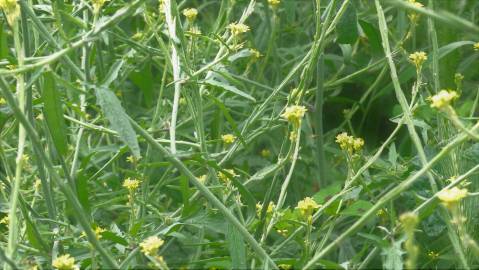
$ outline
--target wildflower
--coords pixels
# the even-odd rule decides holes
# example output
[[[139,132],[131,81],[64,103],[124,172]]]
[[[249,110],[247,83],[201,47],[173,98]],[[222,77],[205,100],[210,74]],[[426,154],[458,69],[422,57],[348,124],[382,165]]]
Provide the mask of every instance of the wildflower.
[[[439,253],[432,251],[430,251],[427,253],[428,257],[429,257],[433,260],[437,259],[440,255],[439,254]]]
[[[5,105],[6,104],[6,100],[4,98],[0,98],[0,105]]]
[[[424,5],[422,3],[418,2],[415,1],[417,0],[408,0],[408,2],[416,6],[417,7],[422,8],[420,7],[424,7]]]
[[[206,173],[205,175],[200,175],[202,176],[197,177],[197,179],[199,182],[204,184],[206,181],[207,177]]]
[[[164,243],[164,241],[156,236],[151,236],[147,238],[141,243],[140,242],[141,251],[146,255],[153,256]]]
[[[408,14],[408,16],[411,22],[415,24],[419,19],[420,18],[419,14],[416,13],[418,12],[412,11]],[[422,3],[418,2],[415,1],[417,0],[409,0],[408,2],[418,8],[421,8],[425,6]]]
[[[107,231],[105,229],[100,227],[101,226],[97,226],[94,230],[95,234],[97,239],[101,239],[102,237],[103,232]]]
[[[269,0],[267,1],[270,6],[275,7],[279,5],[281,1],[279,0]]]
[[[249,50],[251,54],[254,59],[258,59],[262,56],[260,52],[257,50],[252,48]]]
[[[55,268],[59,270],[70,270],[77,269],[77,266],[75,266],[75,259],[68,254],[67,254],[60,256],[53,260],[52,265]]]
[[[0,7],[4,12],[7,18],[8,23],[12,26],[16,23],[17,20],[20,15],[20,7],[17,2],[17,0],[0,0]]]
[[[441,90],[440,92],[433,96],[428,99],[431,101],[431,105],[429,105],[433,108],[441,109],[449,105],[450,105],[451,101],[458,98],[459,96],[457,92],[453,90]]]
[[[442,201],[442,203],[448,206],[452,205],[458,202],[462,199],[466,197],[468,193],[468,189],[460,189],[456,187],[454,187],[450,189],[445,189],[438,192],[437,194],[438,198]]]
[[[344,132],[339,134],[336,137],[336,141],[339,145],[341,149],[346,150],[351,153],[354,151],[359,151],[363,148],[364,144],[364,140],[361,138],[354,138],[353,136],[349,136],[348,133]]]
[[[193,8],[187,8],[182,11],[182,14],[186,17],[188,21],[193,22],[196,18],[198,14],[198,13],[197,9]]]
[[[225,182],[229,181],[229,179],[230,177],[226,174],[220,171],[219,173],[218,171],[218,175],[217,175],[219,179]],[[233,169],[226,169],[225,171],[231,175],[232,177],[236,177],[238,176]]]
[[[287,120],[288,121],[296,124],[300,122],[307,110],[304,106],[293,105],[286,108],[284,113],[281,116]]]
[[[93,4],[94,13],[99,13],[99,12],[107,0],[92,0]]]
[[[221,136],[222,139],[225,144],[229,144],[233,143],[236,139],[236,138],[237,137],[232,134],[226,134]]]
[[[478,42],[474,44],[473,45],[474,50],[479,51],[479,42]]]
[[[260,153],[263,158],[268,158],[271,154],[270,150],[268,149],[262,149]]]
[[[409,60],[414,64],[419,71],[421,68],[423,63],[427,60],[427,56],[425,52],[419,51],[421,52],[416,52],[409,55]]]
[[[126,188],[130,191],[134,191],[135,190],[139,187],[140,181],[136,179],[126,178],[128,179],[125,179],[122,186]]]
[[[400,216],[400,220],[405,230],[406,231],[410,232],[413,231],[417,224],[419,220],[418,221],[418,216],[414,213],[410,212],[406,212]]]
[[[39,113],[35,118],[35,119],[40,121],[44,120],[44,116],[43,113]]]
[[[230,30],[233,36],[237,36],[243,33],[250,31],[250,27],[242,23],[230,23],[228,27]]]
[[[279,229],[277,230],[276,230],[278,234],[282,235],[282,236],[286,237],[288,233],[288,230],[286,229]]]
[[[0,224],[4,224],[4,225],[8,226],[10,219],[9,221],[9,216],[8,215],[4,216],[1,220],[0,218]]]
[[[274,202],[270,201],[267,208],[266,213],[267,214],[272,214],[274,210],[275,206]],[[256,206],[256,208],[258,216],[261,214],[261,209],[262,211],[263,204],[259,203],[257,203]]]
[[[364,145],[364,140],[361,138],[355,138],[353,141],[352,147],[353,145],[354,150],[359,151]]]
[[[37,178],[34,183],[34,189],[37,190],[38,190],[41,184],[41,180]]]
[[[300,210],[301,214],[304,216],[308,216],[312,215],[313,211],[318,208],[320,207],[312,198],[308,197],[307,197],[300,201],[299,201],[296,208]]]
[[[278,267],[280,270],[288,270],[292,269],[292,266],[289,264],[279,264]]]
[[[136,157],[132,155],[131,155],[127,157],[126,160],[128,162],[132,164],[134,164],[138,162],[141,158],[141,155],[140,157]]]

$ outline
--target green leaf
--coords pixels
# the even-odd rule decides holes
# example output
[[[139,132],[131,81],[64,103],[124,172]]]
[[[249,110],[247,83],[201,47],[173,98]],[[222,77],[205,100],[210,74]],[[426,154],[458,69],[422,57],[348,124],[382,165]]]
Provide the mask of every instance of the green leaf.
[[[128,241],[122,237],[110,231],[104,231],[101,235],[103,240],[109,240],[113,242],[124,246],[128,246]]]
[[[146,105],[149,107],[152,103],[154,99],[153,90],[153,77],[151,71],[151,64],[145,64],[141,70],[135,71],[130,73],[129,78],[142,92],[144,96]]]
[[[336,28],[337,36],[338,34],[337,42],[343,44],[351,44],[355,42],[358,36],[357,22],[357,18],[356,9],[353,3],[349,3],[343,15],[337,25]]]
[[[108,90],[101,87],[97,87],[96,90],[97,101],[111,125],[112,129],[116,131],[125,144],[127,144],[130,149],[135,157],[140,158],[140,149],[135,132],[129,121],[128,117],[115,94]]]
[[[212,79],[209,79],[202,82],[208,85],[221,88],[225,90],[233,93],[240,96],[250,100],[254,102],[256,102],[255,98],[248,94],[242,91],[231,85],[226,84],[222,82],[217,81]]]
[[[361,216],[371,208],[373,207],[372,203],[368,202],[370,201],[358,200],[341,212],[342,215],[349,216]]]
[[[371,51],[374,55],[380,55],[383,53],[382,50],[381,40],[379,32],[377,28],[376,28],[371,24],[363,20],[359,20],[359,23],[365,35],[367,36]]]
[[[44,80],[44,84],[42,96],[43,104],[44,102],[43,112],[49,131],[52,137],[52,140],[58,153],[61,155],[65,155],[67,151],[67,142],[66,129],[64,121],[62,106],[59,93],[56,88],[55,81],[54,77],[51,71],[48,71],[43,74]]]
[[[247,269],[246,260],[246,250],[244,241],[243,237],[231,223],[228,223],[227,227],[226,238],[228,242],[228,246],[232,262],[231,267],[233,269]]]

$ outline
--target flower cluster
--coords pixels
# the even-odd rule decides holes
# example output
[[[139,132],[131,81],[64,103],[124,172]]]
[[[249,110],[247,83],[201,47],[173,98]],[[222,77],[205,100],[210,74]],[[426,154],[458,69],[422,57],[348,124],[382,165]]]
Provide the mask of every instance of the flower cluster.
[[[458,93],[456,91],[452,90],[441,90],[440,92],[433,96],[429,97],[431,104],[430,106],[433,108],[441,109],[445,107],[450,105],[451,102],[459,97]]]
[[[461,189],[456,187],[454,187],[450,189],[445,189],[438,192],[437,196],[441,201],[444,205],[449,206],[454,205],[467,196],[469,190],[465,189]]]
[[[270,6],[274,7],[278,6],[281,2],[280,0],[269,0],[267,1]]]
[[[206,173],[205,175],[202,175],[198,177],[197,178],[198,181],[203,184],[206,182],[207,177]]]
[[[141,243],[140,244],[141,251],[146,255],[153,256],[164,243],[164,240],[163,240],[156,236],[151,236],[147,238]]]
[[[141,182],[139,180],[135,179],[134,179],[129,178],[125,179],[122,186],[126,188],[130,191],[135,191],[139,186]]]
[[[0,0],[0,7],[4,12],[7,18],[8,23],[12,26],[13,26],[20,15],[20,7],[17,2],[17,0]]]
[[[196,18],[198,14],[198,13],[197,9],[193,8],[187,8],[182,11],[182,14],[186,17],[188,21],[193,22]]]
[[[224,182],[228,182],[230,178],[228,175],[220,171],[219,173],[218,171],[218,178]],[[233,169],[225,169],[227,170],[223,170],[225,171],[231,175],[232,177],[236,177],[238,176]]]
[[[416,13],[418,12],[413,11],[408,14],[408,16],[409,18],[412,23],[416,23],[419,19],[420,18],[419,14]],[[408,0],[409,3],[412,4],[418,8],[421,8],[425,6],[422,3],[418,2],[415,1],[417,0]]]
[[[315,210],[320,207],[312,198],[308,197],[307,197],[302,200],[298,202],[296,209],[299,209],[300,213],[304,216],[311,216],[314,211]]]
[[[473,45],[474,50],[479,51],[479,42],[478,42],[474,44]]]
[[[99,13],[99,12],[107,0],[92,0],[93,7],[94,9],[94,13]]]
[[[75,259],[68,254],[67,254],[60,256],[53,260],[52,265],[55,268],[59,270],[71,270],[78,269],[78,268],[75,264]]]
[[[408,232],[414,231],[414,229],[416,226],[419,220],[417,215],[414,213],[410,212],[406,212],[400,216],[400,221],[403,226],[405,231],[410,231]]]
[[[274,202],[270,201],[267,208],[266,213],[267,214],[272,214],[274,210],[275,206]],[[256,205],[257,215],[260,216],[263,205],[262,203],[257,203]]]
[[[281,116],[288,121],[294,124],[299,124],[301,120],[304,116],[307,110],[304,106],[293,105],[288,107],[287,107],[284,112]]]
[[[339,145],[341,149],[346,150],[350,153],[352,153],[355,151],[360,151],[364,145],[364,140],[361,138],[354,138],[353,136],[349,136],[348,133],[344,132],[339,134],[336,137],[336,141]]]
[[[409,59],[416,67],[419,71],[421,69],[422,65],[428,58],[427,59],[427,55],[425,52],[419,51],[421,52],[416,52],[409,55]]]
[[[225,144],[229,144],[233,143],[236,139],[236,135],[235,137],[233,134],[226,134],[221,136],[222,140],[224,143]]]
[[[239,35],[247,32],[250,31],[250,27],[242,23],[232,23],[228,25],[228,27],[231,32],[233,36],[237,36]]]

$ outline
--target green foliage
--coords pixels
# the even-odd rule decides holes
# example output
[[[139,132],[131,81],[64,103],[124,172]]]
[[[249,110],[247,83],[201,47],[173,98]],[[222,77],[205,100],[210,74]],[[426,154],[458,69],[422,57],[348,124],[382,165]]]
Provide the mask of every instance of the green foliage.
[[[0,265],[6,269],[52,269],[67,253],[75,262],[66,260],[66,269],[107,269],[113,268],[128,269],[257,269],[401,269],[412,264],[422,269],[441,268],[471,269],[479,267],[478,187],[479,154],[478,93],[479,26],[477,1],[359,1],[347,0],[301,1],[289,0],[247,1],[208,0],[26,1],[12,1],[1,5],[0,24]],[[419,222],[405,231],[400,216],[406,212]],[[194,7],[198,14],[187,19],[183,11]],[[232,22],[238,29],[236,35],[231,34]],[[233,143],[221,137],[233,134]],[[17,19],[7,24],[6,17]]]

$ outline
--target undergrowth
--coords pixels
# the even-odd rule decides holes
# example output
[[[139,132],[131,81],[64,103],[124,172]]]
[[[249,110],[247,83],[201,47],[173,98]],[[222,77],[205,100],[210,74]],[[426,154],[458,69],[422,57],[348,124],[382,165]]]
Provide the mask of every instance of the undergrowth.
[[[478,112],[479,2],[471,0],[451,1],[415,0],[188,0],[182,1],[168,0],[0,0],[0,261],[3,269],[249,269],[356,269],[479,268],[478,204],[479,136]]]

